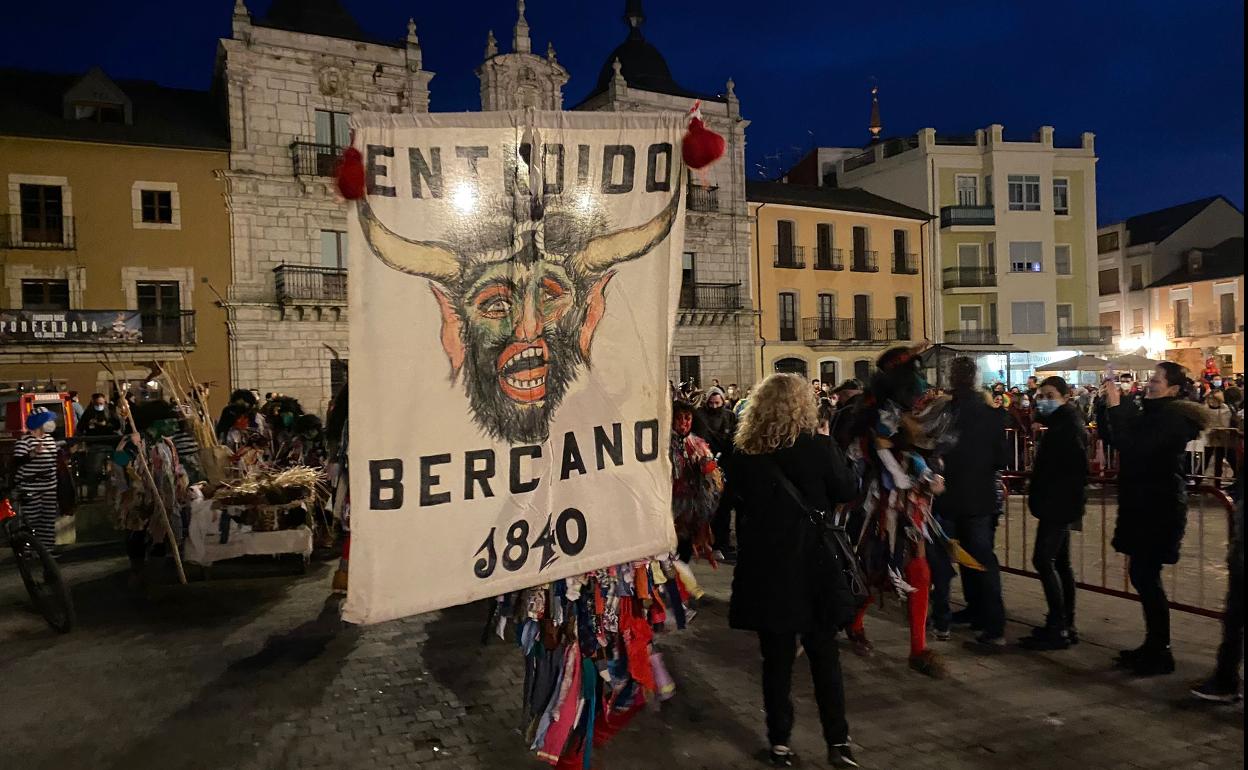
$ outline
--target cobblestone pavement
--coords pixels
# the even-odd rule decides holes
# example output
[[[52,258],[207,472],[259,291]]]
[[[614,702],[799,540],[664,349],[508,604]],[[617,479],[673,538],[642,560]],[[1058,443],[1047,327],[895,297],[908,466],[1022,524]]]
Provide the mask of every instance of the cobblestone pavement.
[[[322,563],[303,576],[287,565],[262,560],[217,566],[212,582],[160,586],[145,603],[128,598],[122,557],[114,551],[66,557],[82,627],[66,637],[53,634],[28,609],[11,561],[0,561],[0,692],[6,736],[0,766],[19,768],[500,768],[541,768],[525,751],[516,730],[522,663],[514,646],[497,641],[479,646],[484,608],[474,605],[366,628],[346,627],[336,620],[337,604],[327,599],[330,569]],[[966,635],[936,645],[950,662],[951,679],[933,682],[906,668],[906,632],[895,604],[873,613],[867,625],[878,651],[869,660],[843,654],[852,736],[864,766],[876,768],[1082,768],[1243,767],[1243,707],[1213,707],[1188,700],[1185,688],[1210,665],[1218,634],[1215,621],[1176,613],[1177,675],[1135,681],[1108,665],[1114,650],[1137,643],[1141,625],[1138,605],[1125,600],[1081,593],[1080,626],[1087,642],[1068,652],[1037,654],[1011,649],[986,657],[962,648]],[[689,630],[660,641],[679,687],[676,699],[643,713],[597,757],[599,768],[754,768],[763,737],[757,650],[752,636],[725,627],[730,567],[711,574],[702,568],[710,598]],[[811,767],[821,767],[822,750],[806,663],[799,661],[794,682],[798,727],[793,742]],[[1033,579],[1005,577],[1011,619],[1035,623],[1044,615],[1039,587]],[[1010,635],[1026,633],[1026,625],[1011,623]]]

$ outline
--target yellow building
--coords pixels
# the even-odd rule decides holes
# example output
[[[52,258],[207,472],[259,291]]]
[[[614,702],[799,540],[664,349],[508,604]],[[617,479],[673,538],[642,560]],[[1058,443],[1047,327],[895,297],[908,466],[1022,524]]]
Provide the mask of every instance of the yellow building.
[[[926,225],[932,217],[925,212],[858,189],[847,189],[768,182],[747,183],[747,198],[752,224],[751,242],[755,307],[760,308],[758,376],[780,371],[837,383],[851,376],[866,380],[873,370],[876,357],[887,348],[927,339],[923,247]]]
[[[1244,240],[1242,236],[1227,239],[1213,247],[1186,250],[1181,266],[1149,285],[1151,305],[1155,313],[1153,329],[1164,330],[1164,358],[1183,364],[1195,377],[1204,370],[1206,360],[1213,356],[1224,374],[1244,373]]]
[[[167,88],[145,81],[113,81],[97,68],[80,77],[0,69],[0,177],[8,187],[0,207],[0,389],[53,382],[80,392],[83,402],[92,391],[112,392],[111,380],[101,363],[107,354],[124,379],[133,381],[147,374],[150,362],[175,359],[186,350],[197,380],[217,383],[217,404],[231,381],[225,312],[216,305],[213,289],[224,291],[230,282],[229,222],[216,172],[227,167],[228,134],[221,114],[209,93]]]

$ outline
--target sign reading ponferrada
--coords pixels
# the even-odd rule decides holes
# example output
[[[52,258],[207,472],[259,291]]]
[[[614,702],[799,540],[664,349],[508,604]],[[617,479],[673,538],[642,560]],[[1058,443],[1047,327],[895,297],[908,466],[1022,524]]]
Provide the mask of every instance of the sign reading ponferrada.
[[[72,342],[137,343],[142,341],[141,318],[139,311],[123,310],[54,310],[50,311],[34,310],[0,310],[0,341],[10,343]]]
[[[677,116],[518,111],[486,113],[356,116],[354,142],[365,158],[366,198],[353,203],[349,234],[352,380],[350,389],[351,565],[345,620],[371,623],[455,605],[671,550],[675,543],[670,513],[669,409],[666,367],[677,299],[684,216],[680,140],[684,122]]]

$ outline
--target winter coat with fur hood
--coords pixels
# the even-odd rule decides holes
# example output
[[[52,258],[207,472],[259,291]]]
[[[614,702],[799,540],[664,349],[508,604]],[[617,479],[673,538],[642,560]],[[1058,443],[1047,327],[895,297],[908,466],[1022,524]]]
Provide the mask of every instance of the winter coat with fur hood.
[[[1117,521],[1113,541],[1114,550],[1133,557],[1156,558],[1167,564],[1177,563],[1186,523],[1187,504],[1185,455],[1187,444],[1204,430],[1209,420],[1207,408],[1182,398],[1144,399],[1140,405],[1127,401],[1107,411],[1114,437],[1114,445],[1120,452],[1120,461]]]

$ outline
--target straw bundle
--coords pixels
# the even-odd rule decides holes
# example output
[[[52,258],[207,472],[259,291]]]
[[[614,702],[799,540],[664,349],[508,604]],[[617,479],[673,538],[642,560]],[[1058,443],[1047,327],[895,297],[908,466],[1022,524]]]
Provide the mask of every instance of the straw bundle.
[[[259,470],[239,481],[227,484],[213,495],[218,504],[241,506],[296,504],[311,499],[324,489],[325,479],[321,471],[305,466],[297,466],[282,470]]]

